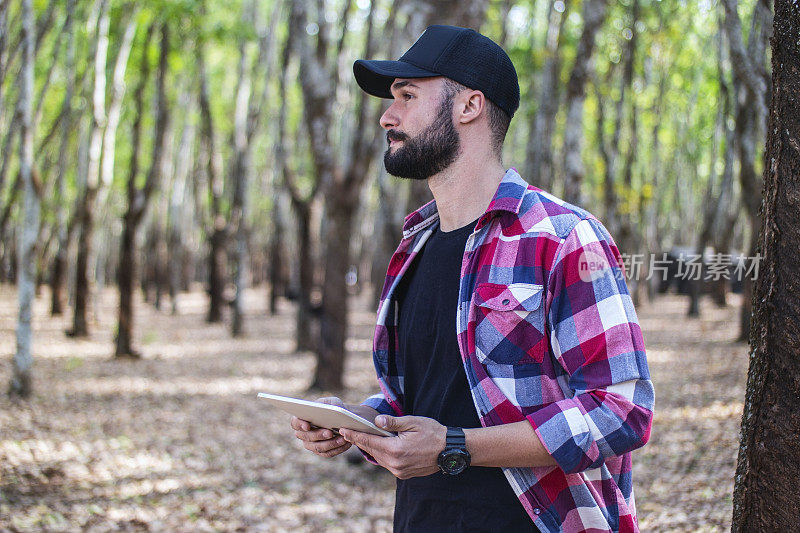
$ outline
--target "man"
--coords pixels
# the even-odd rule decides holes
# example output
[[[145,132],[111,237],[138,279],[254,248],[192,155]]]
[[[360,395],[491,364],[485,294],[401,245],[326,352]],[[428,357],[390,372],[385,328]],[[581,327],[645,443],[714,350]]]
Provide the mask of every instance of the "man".
[[[435,200],[406,217],[402,241],[390,262],[379,308],[373,354],[382,393],[348,408],[398,436],[380,437],[342,428],[340,436],[295,418],[291,424],[306,448],[324,457],[337,456],[353,444],[398,478],[394,528],[399,531],[637,531],[631,472],[631,452],[649,439],[654,399],[640,328],[623,278],[619,252],[607,231],[591,214],[527,184],[513,169],[504,170],[500,151],[510,120],[520,103],[517,74],[507,54],[491,40],[471,30],[439,25],[430,27],[398,61],[355,61],[356,82],[369,94],[394,100],[380,119],[389,143],[384,159],[388,173],[411,179],[426,179]],[[337,397],[326,402],[343,405]]]

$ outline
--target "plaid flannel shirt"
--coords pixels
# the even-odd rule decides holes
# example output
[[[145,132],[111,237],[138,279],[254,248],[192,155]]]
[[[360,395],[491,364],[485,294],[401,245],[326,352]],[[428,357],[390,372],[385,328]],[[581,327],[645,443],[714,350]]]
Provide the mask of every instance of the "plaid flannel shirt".
[[[654,399],[640,327],[624,280],[619,251],[605,228],[591,214],[529,185],[512,169],[506,173],[490,205],[467,242],[462,263],[458,309],[453,323],[476,411],[483,427],[528,420],[559,467],[503,468],[508,481],[537,527],[543,532],[638,531],[633,493],[631,451],[645,444],[649,438]],[[393,296],[398,282],[439,222],[435,201],[406,217],[402,240],[390,262],[380,301],[372,356],[382,391],[363,402],[384,414],[403,416],[403,369],[398,367],[397,304]]]

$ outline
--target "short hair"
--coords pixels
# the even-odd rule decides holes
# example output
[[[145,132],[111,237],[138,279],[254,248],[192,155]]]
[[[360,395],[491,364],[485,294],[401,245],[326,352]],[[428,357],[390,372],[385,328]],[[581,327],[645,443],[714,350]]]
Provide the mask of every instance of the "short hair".
[[[511,118],[506,112],[487,98],[485,100],[492,141],[492,148],[498,156],[502,154],[502,147],[510,124]],[[444,77],[444,101],[452,102],[455,95],[464,90],[468,90],[469,88],[460,83],[449,78]]]

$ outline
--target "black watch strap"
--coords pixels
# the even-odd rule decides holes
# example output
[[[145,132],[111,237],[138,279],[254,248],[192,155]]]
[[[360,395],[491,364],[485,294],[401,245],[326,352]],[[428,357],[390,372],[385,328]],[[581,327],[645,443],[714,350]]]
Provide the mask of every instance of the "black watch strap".
[[[456,447],[459,448],[465,448],[466,441],[465,438],[465,434],[462,428],[456,427],[448,427],[447,428],[445,449]]]

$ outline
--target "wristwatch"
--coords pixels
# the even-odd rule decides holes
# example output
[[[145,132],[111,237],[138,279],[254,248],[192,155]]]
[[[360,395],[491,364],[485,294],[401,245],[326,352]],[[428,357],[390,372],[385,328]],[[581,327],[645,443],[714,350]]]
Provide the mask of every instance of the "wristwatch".
[[[440,469],[444,474],[455,475],[464,471],[470,464],[471,457],[466,448],[465,441],[465,435],[463,429],[452,427],[447,427],[446,442],[444,450],[439,454],[437,462]]]

